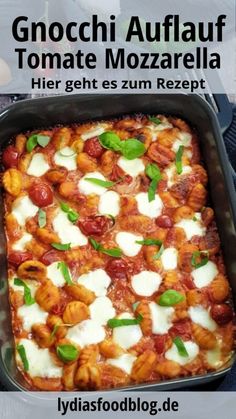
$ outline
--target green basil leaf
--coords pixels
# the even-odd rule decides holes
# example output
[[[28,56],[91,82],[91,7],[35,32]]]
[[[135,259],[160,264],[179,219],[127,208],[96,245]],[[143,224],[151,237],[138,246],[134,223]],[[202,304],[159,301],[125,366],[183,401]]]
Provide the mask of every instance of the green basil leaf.
[[[57,267],[61,272],[67,284],[69,285],[73,284],[67,264],[63,261],[62,262],[58,262]]]
[[[35,303],[35,299],[32,297],[30,288],[28,287],[26,283],[19,278],[14,278],[14,284],[18,286],[22,286],[24,289],[24,301],[27,306],[29,306]]]
[[[51,246],[56,249],[62,251],[70,250],[71,248],[71,243],[64,244],[58,243],[51,243]]]
[[[191,263],[194,268],[197,269],[201,267],[206,265],[207,264],[209,260],[208,253],[207,251],[198,251],[194,252],[191,259]],[[205,254],[206,256],[202,258],[201,257],[203,255]],[[200,262],[198,262],[198,259],[200,258]]]
[[[37,135],[33,135],[29,137],[26,143],[26,148],[29,153],[32,152],[32,151],[37,145],[38,144],[37,139]]]
[[[112,220],[113,224],[113,227],[115,225],[116,221],[115,217],[111,214],[107,214],[107,218],[108,217]]]
[[[39,207],[38,214],[38,224],[40,228],[41,228],[45,227],[46,223],[46,212],[44,211],[40,208]]]
[[[161,124],[161,120],[159,118],[155,117],[153,117],[149,116],[148,118],[149,120],[157,125]]]
[[[108,181],[104,181],[100,179],[94,178],[85,178],[85,180],[94,184],[97,185],[107,188],[109,188],[115,185],[116,183],[117,182]]]
[[[196,222],[197,221],[198,221],[197,217],[195,215],[192,220]]]
[[[28,371],[29,369],[29,363],[27,358],[25,349],[23,345],[18,344],[16,347],[17,350],[19,354],[22,361],[24,367],[24,371]]]
[[[103,247],[100,250],[102,253],[113,257],[117,257],[118,258],[122,256],[122,250],[118,248],[115,248],[107,249]]]
[[[77,357],[79,353],[78,349],[73,345],[66,344],[64,345],[58,345],[56,349],[58,357],[64,362],[69,362],[74,361]]]
[[[162,178],[161,173],[159,168],[156,164],[152,163],[151,163],[147,165],[145,171],[146,175],[152,180],[154,179],[158,181],[160,181]]]
[[[121,151],[124,157],[129,160],[133,160],[134,159],[142,156],[146,151],[146,149],[143,143],[138,140],[134,138],[133,138],[121,142]]]
[[[70,211],[70,209],[69,205],[63,202],[60,202],[60,207],[64,213],[65,211],[66,213]]]
[[[67,216],[70,222],[71,221],[72,223],[76,223],[79,218],[79,214],[76,211],[70,210],[67,215]]]
[[[140,324],[143,319],[144,318],[140,315],[142,314],[138,314],[138,315],[136,318],[132,319],[120,319],[116,318],[110,319],[108,320],[107,325],[111,328],[121,327],[124,326],[135,325]]]
[[[116,133],[109,131],[103,133],[98,137],[100,143],[104,148],[109,149],[116,151],[121,151],[121,141],[119,137]]]
[[[162,244],[158,252],[158,253],[153,256],[153,260],[157,260],[160,259],[161,256],[164,250],[164,245]]]
[[[180,293],[174,290],[170,289],[166,291],[160,296],[160,298],[158,304],[161,306],[165,306],[169,307],[177,304],[185,300],[185,297]]]
[[[89,241],[95,250],[100,250],[101,244],[96,241],[96,240],[91,237],[90,236]]]
[[[137,241],[135,242],[138,244],[145,245],[149,246],[147,245],[156,245],[160,246],[162,245],[162,241],[157,239],[148,238],[143,240]]]
[[[56,323],[58,324],[55,324],[52,331],[50,335],[50,338],[53,338],[57,332],[59,328],[64,326],[66,327],[70,327],[74,325],[72,324],[61,323],[63,324]]]
[[[185,147],[181,145],[178,150],[176,154],[176,165],[177,173],[180,174],[181,174],[183,169],[182,168],[182,159],[184,148]]]
[[[187,351],[183,341],[180,337],[177,337],[173,339],[173,343],[176,345],[179,355],[183,357],[188,357],[189,355]]]
[[[49,144],[50,140],[50,137],[45,135],[40,134],[38,135],[37,136],[37,141],[40,146],[44,148],[45,147]]]
[[[155,179],[153,179],[150,184],[148,191],[148,201],[151,202],[154,200],[155,200],[156,190],[158,185],[158,181]]]

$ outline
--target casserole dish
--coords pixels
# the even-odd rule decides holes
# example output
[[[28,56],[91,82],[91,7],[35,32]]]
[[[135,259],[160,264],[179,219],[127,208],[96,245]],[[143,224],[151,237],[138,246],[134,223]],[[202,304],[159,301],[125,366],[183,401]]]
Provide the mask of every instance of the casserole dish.
[[[160,96],[134,95],[110,95],[108,96],[76,96],[41,99],[26,101],[9,109],[2,114],[2,126],[1,135],[8,139],[20,132],[33,129],[41,129],[58,124],[69,124],[76,122],[99,119],[107,119],[126,114],[131,114],[137,112],[137,105],[139,112],[151,114],[163,113],[178,116],[188,121],[192,127],[196,127],[201,141],[203,155],[208,171],[210,183],[211,195],[215,211],[224,252],[224,244],[229,240],[232,244],[235,239],[234,223],[235,219],[235,206],[232,181],[225,170],[227,162],[223,145],[215,117],[203,100],[195,96],[175,95]],[[200,379],[204,381],[218,376],[219,372],[205,375],[205,376],[165,383],[138,385],[134,388],[168,388],[188,382],[196,382]],[[233,253],[228,249],[224,254],[227,271],[232,287],[235,293],[235,284],[233,260]],[[6,362],[6,353],[10,354],[10,346],[6,346],[7,337],[3,336],[4,343],[2,347],[3,357]],[[6,327],[10,323],[6,313],[3,316],[3,323]],[[114,111],[110,109],[111,100],[114,106]],[[29,116],[32,122],[30,127],[28,121]],[[3,286],[2,293],[7,299]],[[224,374],[226,368],[219,373]],[[43,105],[43,112],[39,107]],[[14,116],[10,111],[15,111]],[[9,131],[9,126],[14,127]],[[6,146],[6,140],[2,146]],[[82,104],[83,110],[79,109]],[[6,125],[6,131],[3,130]]]

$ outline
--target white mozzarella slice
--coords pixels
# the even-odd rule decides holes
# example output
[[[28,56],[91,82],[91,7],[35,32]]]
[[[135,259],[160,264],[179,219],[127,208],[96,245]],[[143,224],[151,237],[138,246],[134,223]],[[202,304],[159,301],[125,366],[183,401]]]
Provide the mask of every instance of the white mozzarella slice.
[[[165,358],[168,360],[173,361],[181,365],[182,366],[187,364],[193,361],[197,356],[199,352],[199,348],[197,344],[191,341],[186,341],[185,340],[184,345],[188,354],[188,356],[181,356],[179,353],[177,348],[175,344],[173,344],[171,348],[165,353]]]
[[[136,235],[132,233],[126,232],[120,232],[116,234],[116,239],[115,237],[116,242],[126,256],[133,257],[137,255],[141,249],[142,245],[141,245],[135,242],[143,240],[143,237],[141,236]]]
[[[124,157],[120,157],[118,160],[117,165],[126,173],[133,177],[135,177],[144,172],[145,168],[144,164],[142,160],[142,159],[137,158],[132,160],[129,160]]]
[[[82,321],[82,322],[70,328],[67,333],[66,338],[78,345],[82,348],[86,346],[87,345],[99,343],[105,339],[106,333],[104,327],[95,321],[90,319],[88,320]]]
[[[195,286],[198,288],[202,288],[208,286],[214,279],[218,274],[218,270],[216,264],[211,261],[208,261],[206,265],[200,267],[200,268],[192,270],[191,274],[193,278]]]
[[[27,170],[27,174],[35,177],[39,177],[45,174],[50,168],[50,167],[45,158],[45,155],[42,153],[38,153],[34,154]]]
[[[107,359],[107,364],[117,367],[121,369],[128,374],[130,374],[132,370],[133,365],[137,357],[131,354],[124,354],[117,358],[111,359]]]
[[[86,195],[95,194],[100,196],[106,192],[107,190],[108,189],[102,186],[98,185],[97,185],[91,182],[86,180],[86,179],[90,178],[94,178],[99,180],[106,181],[105,177],[100,173],[98,172],[90,172],[92,173],[88,173],[85,175],[79,180],[78,187],[81,193],[85,194]]]
[[[196,235],[197,236],[204,236],[206,232],[206,228],[203,226],[201,222],[192,220],[190,219],[182,219],[182,220],[174,225],[177,227],[183,228],[183,229],[185,232],[187,239],[187,240],[191,240],[192,237]]]
[[[141,329],[139,325],[130,325],[128,326],[121,326],[113,329],[113,340],[120,346],[124,349],[128,349],[137,344],[141,338],[142,337],[142,333]],[[135,318],[129,313],[123,313],[117,317],[120,319],[131,319]]]
[[[12,209],[12,214],[16,219],[18,223],[20,226],[24,226],[27,219],[27,218],[34,217],[38,211],[38,207],[34,205],[28,196],[23,196],[18,198],[13,202]]]
[[[29,365],[29,369],[28,372],[31,377],[55,378],[60,378],[62,375],[62,371],[63,371],[62,367],[55,365],[52,357],[48,348],[42,349],[38,347],[36,343],[32,340],[26,339],[22,339],[19,341],[19,345],[23,345]],[[17,351],[17,361],[18,365],[22,365],[22,361]]]
[[[99,202],[98,209],[99,213],[105,215],[109,214],[115,217],[119,214],[120,208],[120,197],[118,193],[114,191],[106,191],[105,193],[101,195]]]
[[[221,356],[221,352],[219,347],[217,347],[211,350],[206,351],[206,359],[208,364],[213,368],[218,369],[223,363],[222,357]]]
[[[100,135],[105,132],[105,130],[104,126],[98,125],[94,127],[85,132],[81,135],[81,139],[84,141],[88,140],[88,139],[96,137]]]
[[[95,321],[99,324],[102,325],[106,325],[108,320],[116,316],[116,312],[112,304],[112,301],[107,297],[99,297],[94,300],[94,301],[89,307],[90,315],[91,319]]]
[[[190,133],[184,132],[182,132],[178,134],[178,138],[174,143],[172,147],[172,150],[175,152],[177,152],[180,146],[189,147],[191,144],[192,139],[192,135]]]
[[[80,284],[84,286],[88,289],[94,292],[97,297],[101,297],[106,295],[107,289],[111,283],[111,279],[103,269],[96,269],[98,270],[91,271],[87,273],[80,276],[77,281],[79,285]]]
[[[23,233],[22,237],[18,240],[12,245],[12,249],[16,251],[24,251],[25,249],[25,245],[31,241],[33,237],[31,234],[27,233]]]
[[[150,129],[152,136],[152,140],[153,142],[157,140],[158,138],[158,134],[161,130],[162,131],[166,129],[170,129],[174,127],[173,126],[167,119],[165,120],[164,120],[159,124],[150,124],[146,127]]]
[[[192,167],[188,165],[183,166],[182,171],[182,173],[178,175],[176,170],[176,166],[174,165],[170,165],[165,171],[166,174],[168,179],[167,184],[168,187],[170,188],[178,179],[180,177],[184,175],[188,174],[192,172]]]
[[[216,322],[211,318],[209,311],[204,308],[201,306],[197,306],[193,307],[190,307],[188,310],[189,315],[193,323],[195,323],[204,328],[207,329],[212,332],[216,330],[217,326]]]
[[[68,219],[66,213],[60,210],[59,210],[57,214],[54,218],[52,222],[53,228],[54,230],[58,235],[62,244],[65,244],[70,243],[72,248],[74,247],[87,245],[88,241],[87,236],[83,235],[79,228],[71,223]]]
[[[177,268],[177,266],[178,252],[176,248],[172,247],[168,248],[166,248],[161,255],[161,259],[162,265],[164,270],[173,270]]]
[[[131,284],[134,291],[137,295],[142,296],[150,296],[158,290],[162,280],[161,276],[158,273],[150,271],[143,271],[138,274],[134,275],[131,279]]]
[[[60,150],[57,151],[54,155],[54,161],[56,165],[65,167],[69,171],[71,171],[76,170],[77,166],[76,160],[77,156],[77,155],[73,149],[69,147],[65,147]]]
[[[161,199],[158,194],[155,194],[155,198],[153,201],[149,202],[148,195],[148,193],[141,192],[135,196],[136,202],[137,200],[138,209],[140,213],[151,218],[155,218],[159,216],[161,214],[163,207],[163,203]]]
[[[170,307],[164,307],[160,306],[154,302],[150,302],[149,305],[150,310],[151,314],[152,324],[152,331],[154,334],[158,334],[162,335],[168,332],[168,331],[172,326],[172,317],[174,313],[174,308]]]
[[[48,313],[41,309],[41,307],[36,303],[33,304],[29,306],[26,305],[20,306],[17,312],[18,315],[22,320],[24,330],[29,331],[30,331],[33,324],[38,323],[45,324],[48,316]]]
[[[24,280],[23,282],[25,283],[30,290],[31,292],[31,296],[34,297],[36,292],[39,285],[39,283],[38,281],[30,280]],[[9,284],[11,288],[15,291],[19,292],[20,291],[23,295],[24,291],[24,287],[23,286],[15,285],[14,282],[14,278],[13,278],[9,280]]]
[[[56,262],[54,262],[48,266],[47,267],[47,278],[48,278],[52,281],[54,285],[58,287],[62,287],[64,286],[66,282],[60,268],[59,263],[57,260]],[[70,270],[69,272],[69,273],[71,277]]]

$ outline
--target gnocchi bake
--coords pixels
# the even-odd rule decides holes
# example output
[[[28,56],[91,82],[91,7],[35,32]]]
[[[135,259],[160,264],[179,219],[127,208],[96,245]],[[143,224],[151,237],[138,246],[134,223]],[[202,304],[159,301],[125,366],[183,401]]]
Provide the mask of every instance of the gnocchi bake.
[[[207,174],[202,164],[196,132],[184,121],[174,117],[138,114],[112,120],[86,123],[19,134],[2,153],[5,215],[5,229],[7,242],[9,294],[15,343],[15,357],[17,366],[32,390],[59,391],[110,389],[204,374],[220,369],[230,361],[233,351],[233,312],[230,301],[230,289],[225,270],[213,209],[208,205]]]

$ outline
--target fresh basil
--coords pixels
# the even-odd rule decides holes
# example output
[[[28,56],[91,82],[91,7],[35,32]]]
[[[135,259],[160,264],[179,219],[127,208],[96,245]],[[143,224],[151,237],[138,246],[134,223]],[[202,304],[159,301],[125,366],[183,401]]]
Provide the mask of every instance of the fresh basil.
[[[183,341],[180,337],[177,337],[173,339],[173,342],[177,348],[179,355],[183,357],[188,357],[189,355],[187,351]]]
[[[100,143],[104,148],[109,149],[120,152],[126,159],[131,160],[140,157],[145,153],[146,149],[143,143],[134,138],[129,139],[122,141],[116,133],[109,131],[100,135],[99,138]]]
[[[182,159],[184,148],[185,147],[181,145],[178,150],[176,154],[176,160],[175,162],[178,175],[179,174],[181,174],[183,169],[182,164]]]
[[[51,243],[51,246],[56,249],[62,251],[70,250],[71,248],[71,243],[62,244],[60,243]]]
[[[149,121],[150,121],[157,125],[161,124],[161,120],[159,118],[155,117],[148,116],[150,117],[148,117]]]
[[[79,218],[79,214],[74,210],[67,204],[63,202],[60,202],[60,208],[61,208],[63,212],[67,213],[67,218],[73,223],[77,222],[77,221]]]
[[[145,172],[147,176],[151,179],[151,182],[148,191],[148,198],[149,202],[151,202],[156,199],[155,198],[156,191],[158,184],[162,178],[161,173],[159,168],[156,164],[152,163],[146,166]]]
[[[67,284],[69,285],[73,284],[70,274],[67,264],[63,261],[59,262],[58,261],[57,267],[61,272]]]
[[[26,283],[19,278],[14,278],[14,285],[21,286],[24,288],[24,301],[27,306],[29,306],[35,303],[35,299],[32,297],[30,288],[28,287]]]
[[[29,363],[27,358],[25,349],[23,345],[19,345],[19,343],[16,347],[17,350],[19,354],[23,364],[24,370],[24,371],[28,371],[29,369]]]
[[[121,141],[119,137],[116,133],[109,131],[103,133],[98,137],[100,143],[104,148],[109,149],[116,151],[121,151]]]
[[[169,307],[177,304],[185,300],[185,298],[182,294],[175,290],[170,289],[166,291],[161,295],[159,300],[158,303],[161,306],[165,306]]]
[[[208,262],[209,261],[208,252],[206,251],[195,251],[192,256],[191,261],[192,266],[196,269],[198,269],[203,266],[205,266]],[[206,255],[206,256],[202,258],[202,255]],[[200,258],[200,262],[199,260]]]
[[[198,221],[197,217],[195,215],[192,220],[195,222]]]
[[[70,362],[76,360],[77,357],[79,353],[78,349],[73,345],[66,344],[64,345],[58,345],[56,349],[58,357],[64,362]]]
[[[53,338],[57,332],[60,327],[69,327],[73,326],[72,324],[68,324],[62,323],[63,324],[56,323],[54,326],[52,331],[50,335],[50,338]]]
[[[161,256],[164,250],[164,245],[162,244],[158,252],[153,256],[153,260],[157,260],[160,259]]]
[[[162,245],[162,241],[157,239],[148,238],[143,240],[137,241],[135,242],[138,244],[150,246],[148,245],[155,245],[160,246]]]
[[[39,145],[42,147],[46,147],[50,141],[50,137],[42,134],[32,134],[28,139],[26,143],[26,148],[28,152],[32,152],[33,149],[38,145]]]
[[[38,224],[40,228],[41,228],[45,227],[46,223],[46,212],[40,208],[39,207],[38,214]]]
[[[64,213],[65,211],[66,213],[70,211],[70,209],[69,205],[63,202],[60,202],[60,207]]]
[[[107,188],[113,187],[116,183],[116,182],[109,181],[105,181],[100,179],[94,178],[85,178],[85,180],[94,184],[97,185]]]
[[[136,325],[140,324],[143,319],[142,315],[141,314],[137,314],[139,315],[135,318],[133,319],[120,319],[116,318],[110,319],[108,320],[107,325],[111,328],[113,328],[125,326]]]
[[[121,249],[117,248],[113,248],[109,249],[105,248],[93,238],[91,237],[90,236],[89,240],[94,249],[101,252],[101,253],[105,254],[109,256],[116,257],[118,258],[122,256],[122,252]]]

